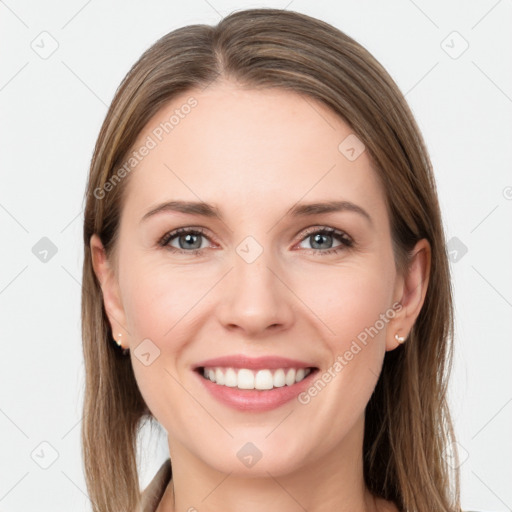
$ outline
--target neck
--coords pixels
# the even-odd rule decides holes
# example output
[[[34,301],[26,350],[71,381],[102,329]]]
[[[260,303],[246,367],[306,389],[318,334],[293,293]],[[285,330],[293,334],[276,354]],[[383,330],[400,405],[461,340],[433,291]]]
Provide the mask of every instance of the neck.
[[[156,512],[182,512],[198,510],[207,510],[211,512],[235,512],[243,509],[246,512],[259,512],[263,510],[280,510],[280,512],[296,512],[301,509],[310,512],[326,512],[334,510],[341,512],[377,512],[383,502],[375,499],[366,488],[363,475],[362,448],[364,429],[364,416],[335,448],[327,447],[320,457],[310,458],[302,466],[293,468],[285,473],[273,474],[271,469],[258,476],[247,476],[234,471],[226,473],[217,470],[206,464],[175,440],[169,441],[169,451],[171,455],[173,477]]]

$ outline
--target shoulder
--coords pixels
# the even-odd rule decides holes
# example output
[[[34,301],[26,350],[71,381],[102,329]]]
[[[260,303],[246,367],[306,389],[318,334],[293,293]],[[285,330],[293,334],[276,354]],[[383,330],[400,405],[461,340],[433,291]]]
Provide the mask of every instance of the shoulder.
[[[142,512],[154,512],[158,505],[172,476],[171,463],[170,459],[167,459],[159,469],[151,481],[141,494],[141,508]]]

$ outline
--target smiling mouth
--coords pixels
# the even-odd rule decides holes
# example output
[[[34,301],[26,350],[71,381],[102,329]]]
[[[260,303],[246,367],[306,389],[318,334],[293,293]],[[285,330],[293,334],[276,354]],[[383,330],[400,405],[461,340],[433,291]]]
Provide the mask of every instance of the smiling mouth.
[[[264,369],[255,370],[244,368],[222,367],[199,367],[194,370],[200,374],[203,378],[220,386],[235,388],[242,390],[257,390],[264,391],[287,386],[291,386],[302,381],[309,375],[319,370],[315,367],[299,368],[286,368]]]

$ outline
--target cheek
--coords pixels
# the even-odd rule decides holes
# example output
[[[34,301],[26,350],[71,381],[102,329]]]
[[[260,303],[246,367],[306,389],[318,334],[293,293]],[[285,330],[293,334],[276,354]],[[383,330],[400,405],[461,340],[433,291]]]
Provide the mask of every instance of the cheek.
[[[337,266],[316,270],[314,275],[305,273],[303,277],[295,282],[298,294],[321,321],[323,326],[322,331],[328,331],[326,339],[332,340],[331,349],[345,350],[350,341],[358,337],[363,338],[366,332],[375,325],[380,335],[384,335],[387,322],[381,320],[390,306],[391,291],[389,270],[385,269],[383,264],[376,261],[373,265],[365,262]]]
[[[186,323],[187,317],[194,307],[200,300],[209,286],[211,279],[195,275],[183,269],[170,268],[168,265],[156,264],[140,261],[130,265],[129,270],[125,272],[124,286],[122,292],[124,299],[123,303],[128,329],[138,338],[151,338],[158,346],[164,338],[168,338],[171,333],[174,340],[181,329],[181,322]]]
[[[389,311],[391,294],[390,281],[392,275],[382,262],[376,259],[369,265],[370,258],[364,262],[359,262],[333,268],[326,268],[312,277],[302,281],[302,288],[298,293],[321,321],[319,325],[328,354],[327,367],[319,377],[325,382],[328,390],[313,406],[320,422],[335,422],[338,428],[343,428],[355,418],[362,413],[373,391],[382,366],[385,353],[385,340],[389,321],[394,317],[394,310]],[[316,393],[315,389],[311,389],[312,396]],[[345,397],[340,403],[339,396]]]
[[[124,291],[126,299],[125,310],[130,335],[133,339],[133,348],[130,352],[134,374],[139,389],[152,414],[163,424],[168,426],[172,420],[169,416],[170,411],[181,410],[187,407],[188,395],[178,383],[181,379],[180,369],[177,365],[182,352],[192,336],[189,322],[191,308],[200,298],[200,291],[187,285],[186,279],[178,272],[173,272],[158,266],[144,265],[139,273],[136,266],[131,268],[130,284]],[[149,353],[145,361],[144,352]]]

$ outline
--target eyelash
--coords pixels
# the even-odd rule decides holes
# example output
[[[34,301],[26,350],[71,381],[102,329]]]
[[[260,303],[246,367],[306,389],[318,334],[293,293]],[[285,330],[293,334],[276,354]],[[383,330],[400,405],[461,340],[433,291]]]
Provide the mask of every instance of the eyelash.
[[[318,255],[335,254],[343,250],[350,249],[355,246],[355,242],[344,232],[325,226],[321,227],[307,228],[299,243],[303,241],[307,238],[315,234],[326,234],[331,235],[343,244],[334,248],[324,250],[318,249],[306,249],[306,251],[310,251]],[[158,245],[167,249],[174,253],[186,254],[189,255],[200,256],[205,249],[182,250],[168,245],[170,241],[180,235],[185,234],[199,235],[208,238],[205,234],[203,228],[179,228],[167,233],[159,240]]]

